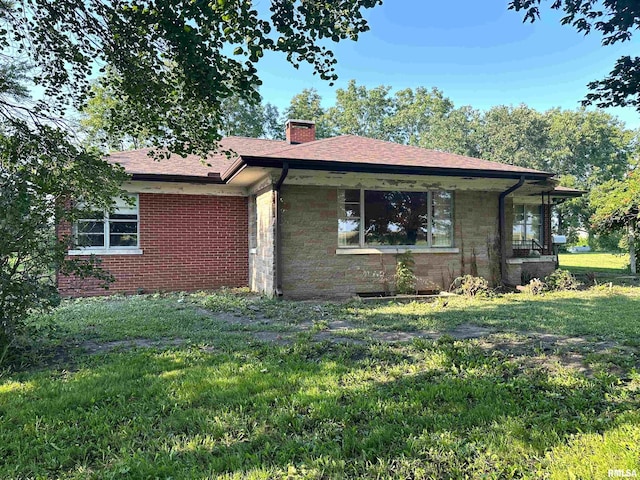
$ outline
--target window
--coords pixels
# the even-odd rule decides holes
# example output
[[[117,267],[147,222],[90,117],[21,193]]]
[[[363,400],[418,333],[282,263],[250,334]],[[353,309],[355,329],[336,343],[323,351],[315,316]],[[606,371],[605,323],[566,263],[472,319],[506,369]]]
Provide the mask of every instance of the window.
[[[122,198],[117,198],[113,213],[96,211],[91,213],[90,218],[79,219],[74,226],[74,233],[76,246],[84,250],[137,249],[139,245],[138,195],[131,195],[130,199],[134,200],[135,204],[130,204]]]
[[[453,247],[453,196],[451,192],[441,191],[421,192],[383,191],[350,189],[338,191],[338,247],[391,246]]]
[[[513,238],[514,243],[522,243],[533,240],[539,242],[541,238],[541,214],[539,205],[514,205]]]

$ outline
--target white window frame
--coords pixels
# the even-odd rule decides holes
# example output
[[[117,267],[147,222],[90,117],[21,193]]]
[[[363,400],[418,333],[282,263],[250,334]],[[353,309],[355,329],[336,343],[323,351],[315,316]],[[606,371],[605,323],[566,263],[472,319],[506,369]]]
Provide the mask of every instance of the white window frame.
[[[432,246],[432,213],[433,191],[415,191],[418,193],[427,193],[427,199],[428,210],[427,221],[427,246],[415,245],[368,245],[365,241],[365,191],[397,191],[395,190],[385,189],[342,188],[337,191],[356,190],[360,190],[359,233],[359,245],[337,245],[336,254],[367,254],[386,253],[390,252],[397,253],[403,253],[407,251],[431,253],[459,253],[459,248],[455,247],[455,211],[454,191],[446,190],[441,190],[451,193],[451,246]],[[339,203],[337,206],[339,212],[342,209]],[[398,191],[411,191],[409,190],[397,190]]]
[[[103,223],[104,246],[78,246],[68,251],[68,255],[115,255],[142,254],[143,252],[140,246],[140,228],[139,195],[135,193],[131,193],[127,196],[135,198],[136,206],[136,246],[119,246],[111,247],[110,242],[110,226],[111,222],[109,212],[104,210]],[[72,231],[74,239],[77,237],[77,222],[74,222]],[[130,223],[135,220],[113,220],[113,223]],[[77,221],[100,221],[99,219],[82,218]]]

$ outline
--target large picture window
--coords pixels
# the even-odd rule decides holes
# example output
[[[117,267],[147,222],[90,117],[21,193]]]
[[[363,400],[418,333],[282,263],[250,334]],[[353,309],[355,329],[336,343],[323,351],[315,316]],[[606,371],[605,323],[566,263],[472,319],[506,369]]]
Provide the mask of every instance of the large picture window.
[[[119,197],[116,201],[115,209],[112,213],[99,211],[93,212],[87,218],[79,219],[74,226],[74,235],[76,246],[81,249],[91,250],[130,249],[137,249],[139,245],[138,195],[131,195],[129,199],[135,203],[131,204]]]
[[[540,243],[541,235],[541,214],[539,205],[516,205],[514,207],[513,236],[514,244],[529,242],[533,240]]]
[[[338,234],[338,246],[345,247],[383,246],[387,245],[429,247],[453,247],[453,196],[451,192],[443,191],[418,192],[386,191],[350,189],[339,191]]]

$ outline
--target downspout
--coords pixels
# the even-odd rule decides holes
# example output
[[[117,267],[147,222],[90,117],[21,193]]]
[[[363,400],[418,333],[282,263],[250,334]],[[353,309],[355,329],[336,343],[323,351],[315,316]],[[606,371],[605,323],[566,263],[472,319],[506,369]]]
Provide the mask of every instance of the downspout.
[[[500,255],[500,265],[501,283],[504,284],[507,268],[506,226],[505,201],[506,196],[518,189],[525,183],[525,178],[523,175],[517,183],[506,190],[499,195],[499,233]]]
[[[280,297],[283,295],[282,286],[282,273],[281,236],[280,194],[281,188],[288,174],[289,168],[289,164],[285,161],[282,168],[281,174],[275,185],[275,210],[274,215],[276,231],[275,232],[275,253],[276,257],[275,266],[275,280],[276,286],[275,290],[276,296]]]

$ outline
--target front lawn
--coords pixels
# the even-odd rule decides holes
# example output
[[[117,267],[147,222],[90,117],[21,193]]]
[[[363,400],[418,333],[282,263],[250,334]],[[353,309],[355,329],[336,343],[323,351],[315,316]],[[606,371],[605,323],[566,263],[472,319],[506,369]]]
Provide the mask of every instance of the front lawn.
[[[541,296],[507,295],[493,299],[446,298],[429,304],[381,304],[269,301],[241,293],[154,296],[68,301],[51,315],[32,319],[48,335],[37,346],[37,355],[24,355],[25,369],[0,377],[0,478],[363,478],[606,478],[609,469],[640,470],[640,375],[638,371],[640,289],[614,287]]]
[[[620,275],[629,274],[629,258],[628,254],[603,253],[591,252],[584,252],[580,253],[569,253],[559,254],[559,260],[560,268],[567,269],[576,274],[580,274],[591,273],[609,275]]]

